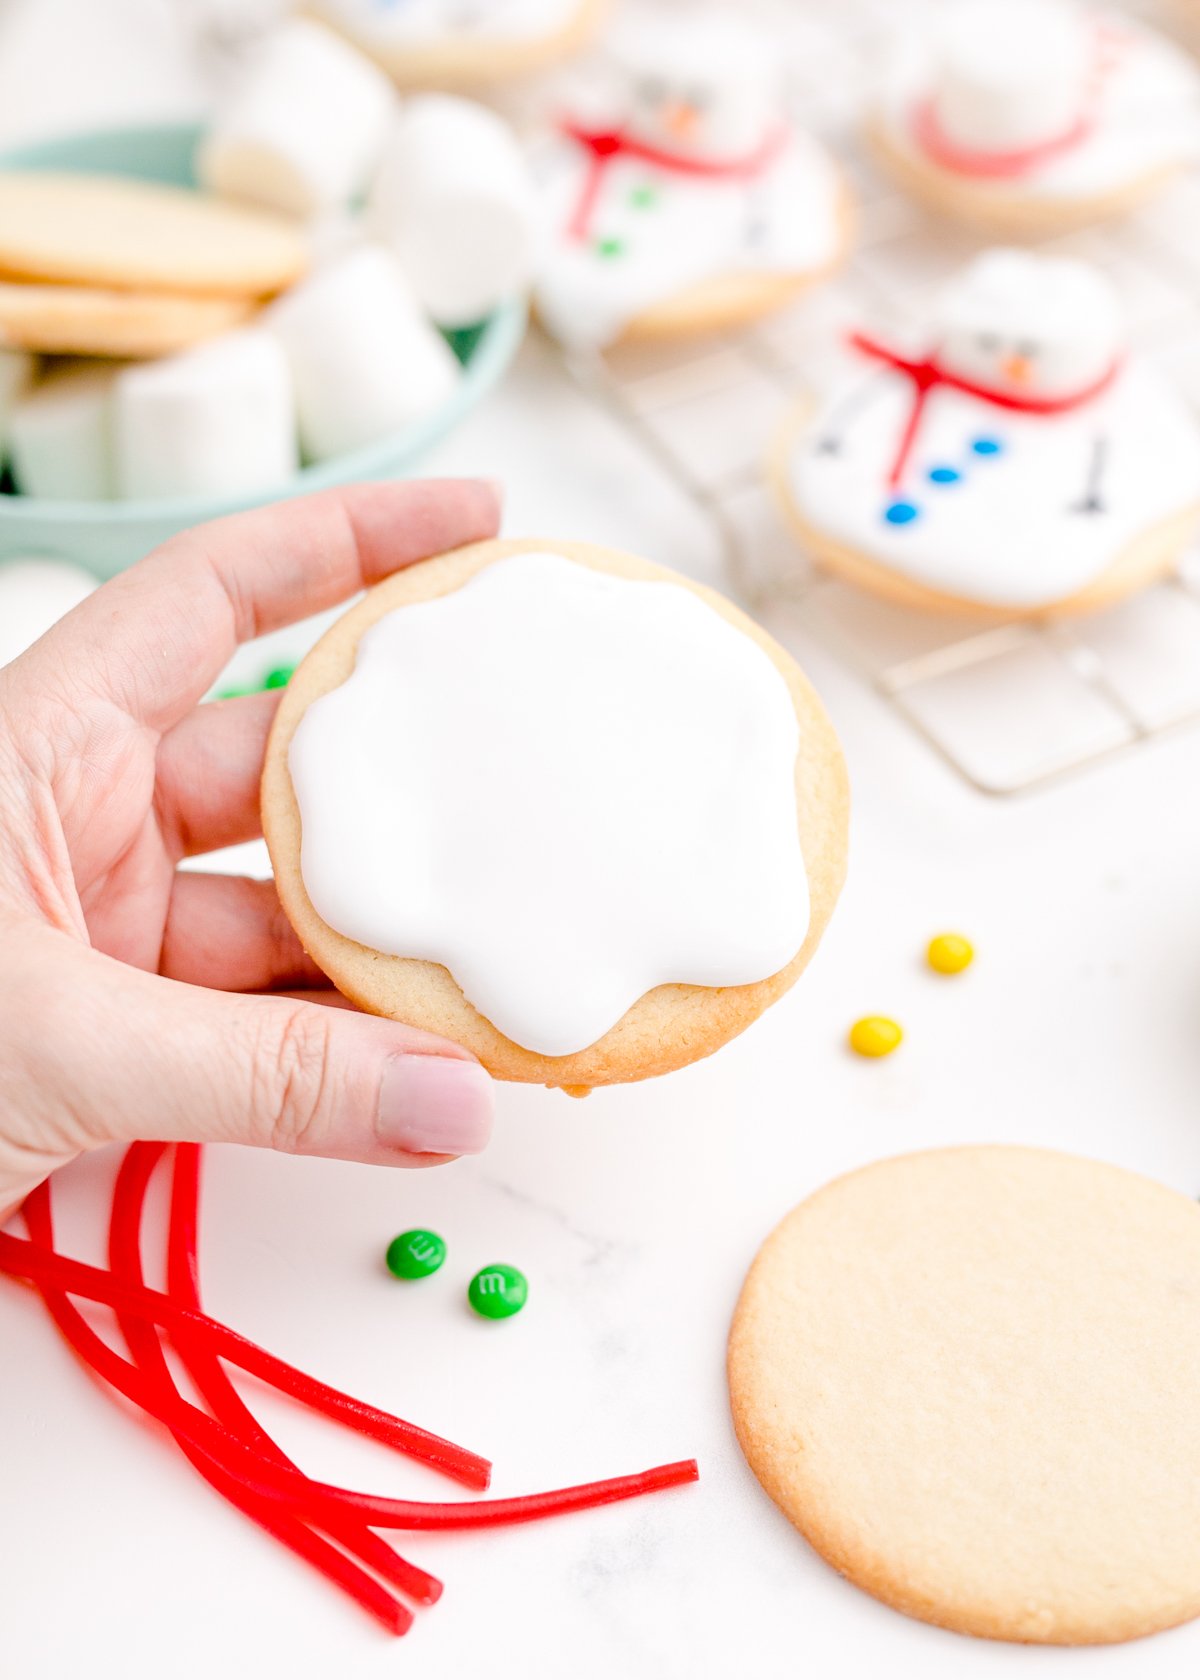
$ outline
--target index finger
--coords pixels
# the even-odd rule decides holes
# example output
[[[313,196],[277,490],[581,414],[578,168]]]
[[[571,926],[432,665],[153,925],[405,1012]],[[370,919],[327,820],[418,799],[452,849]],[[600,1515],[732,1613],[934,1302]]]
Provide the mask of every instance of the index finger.
[[[431,480],[349,486],[223,518],[180,534],[98,590],[46,639],[38,653],[63,665],[143,725],[161,733],[187,713],[211,687],[239,643],[337,604],[358,590],[417,560],[496,534],[500,509],[499,490],[483,480]]]

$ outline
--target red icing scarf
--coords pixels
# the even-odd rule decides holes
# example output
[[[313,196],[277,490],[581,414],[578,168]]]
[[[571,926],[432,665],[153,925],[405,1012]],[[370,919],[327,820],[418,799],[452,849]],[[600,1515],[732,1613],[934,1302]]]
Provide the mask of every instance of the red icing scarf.
[[[1093,61],[1085,89],[1083,106],[1073,122],[1061,134],[1029,146],[1005,151],[985,151],[959,145],[946,134],[940,124],[932,97],[921,99],[911,114],[912,133],[920,149],[936,164],[954,174],[997,180],[1019,178],[1062,154],[1070,151],[1089,137],[1097,126],[1103,83],[1117,61],[1126,38],[1121,30],[1102,23],[1095,26]]]
[[[849,336],[854,348],[902,374],[913,383],[913,397],[887,483],[893,489],[900,485],[917,438],[926,402],[934,388],[943,387],[969,395],[1003,410],[1043,416],[1053,416],[1084,406],[1110,387],[1120,368],[1120,359],[1115,360],[1100,378],[1082,390],[1056,398],[1021,396],[976,383],[941,367],[935,353],[919,358],[906,357],[856,331]]]
[[[753,180],[772,163],[788,139],[788,130],[782,125],[770,132],[760,147],[745,157],[721,161],[698,159],[660,149],[641,142],[618,130],[592,131],[565,119],[559,125],[562,133],[589,153],[589,168],[568,228],[570,237],[581,240],[589,236],[592,216],[607,169],[614,159],[620,157],[636,159],[672,173],[715,180]]]

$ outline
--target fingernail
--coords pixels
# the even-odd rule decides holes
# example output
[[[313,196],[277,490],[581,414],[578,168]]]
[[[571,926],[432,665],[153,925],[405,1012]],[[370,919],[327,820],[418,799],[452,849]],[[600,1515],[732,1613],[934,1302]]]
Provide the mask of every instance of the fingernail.
[[[459,1155],[479,1153],[490,1138],[494,1103],[492,1081],[484,1069],[475,1062],[438,1056],[408,1054],[391,1058],[385,1066],[381,1083],[376,1131],[379,1141],[387,1148],[409,1152]]]

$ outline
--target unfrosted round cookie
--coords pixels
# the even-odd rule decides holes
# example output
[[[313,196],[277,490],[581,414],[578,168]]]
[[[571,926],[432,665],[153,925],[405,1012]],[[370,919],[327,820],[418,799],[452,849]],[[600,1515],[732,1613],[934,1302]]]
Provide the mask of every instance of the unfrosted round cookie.
[[[262,786],[263,823],[283,907],[311,956],[355,1004],[463,1043],[498,1077],[578,1089],[657,1075],[707,1055],[747,1026],[794,983],[818,944],[844,878],[848,795],[841,751],[819,701],[789,655],[723,597],[647,561],[581,542],[484,542],[409,568],[376,587],[319,641],[287,687],[269,743]],[[394,809],[376,791],[393,741],[405,754]],[[413,636],[398,664],[415,668],[412,693],[382,636]],[[741,982],[690,984],[691,970],[715,966]],[[699,674],[692,692],[662,681],[662,670]],[[359,726],[346,727],[352,675],[361,692]],[[628,995],[628,980],[659,962],[667,971]],[[487,608],[458,632],[434,606],[469,614]],[[445,859],[444,900],[423,890]],[[632,809],[624,775],[641,776]],[[334,927],[349,929],[381,929],[370,942]],[[424,951],[406,955],[405,937],[420,937]],[[359,641],[378,627],[364,657]]]
[[[834,1181],[794,1209],[769,1237],[750,1270],[735,1314],[729,1348],[729,1381],[737,1437],[760,1483],[818,1552],[855,1583],[904,1613],[966,1634],[1035,1643],[1086,1644],[1127,1640],[1189,1620],[1200,1610],[1200,1209],[1185,1196],[1118,1167],[1033,1148],[985,1146],[933,1150],[876,1163]]]
[[[206,296],[189,297],[178,294],[57,284],[0,283],[0,344],[35,352],[118,358],[154,357],[176,352],[239,325],[252,313],[253,303],[247,299]]]
[[[868,137],[881,161],[906,190],[936,211],[1002,236],[1045,236],[1125,213],[1155,194],[1190,164],[1199,140],[1196,69],[1176,46],[1130,19],[1057,0],[968,0],[961,6],[934,9],[894,54],[868,121]]]
[[[465,5],[456,0],[408,0],[402,5],[382,6],[375,0],[310,0],[310,9],[372,56],[402,88],[463,89],[506,81],[539,72],[580,49],[594,32],[610,5],[610,0],[491,0]]]
[[[1200,520],[1200,421],[1156,365],[1130,351],[1121,303],[1106,276],[1089,264],[1012,249],[985,250],[953,278],[933,305],[921,336],[902,343],[864,331],[850,335],[842,370],[819,399],[803,398],[782,425],[773,446],[769,473],[786,516],[809,555],[832,572],[907,606],[999,619],[1054,616],[1103,607],[1159,578],[1179,560]]]
[[[175,187],[123,177],[0,170],[0,277],[11,279],[240,299],[272,295],[297,280],[307,265],[307,248],[298,226],[278,216]]]

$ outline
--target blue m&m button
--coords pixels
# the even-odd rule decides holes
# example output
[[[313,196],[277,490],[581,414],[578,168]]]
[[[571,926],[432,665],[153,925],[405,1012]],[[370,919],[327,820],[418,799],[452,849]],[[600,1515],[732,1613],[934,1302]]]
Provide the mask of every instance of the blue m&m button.
[[[929,472],[928,476],[931,482],[941,485],[947,485],[960,481],[961,475],[957,468],[942,465],[933,467]]]
[[[991,457],[998,455],[1003,451],[1002,441],[992,436],[981,436],[972,440],[971,447],[973,452],[978,456]]]
[[[919,508],[911,502],[904,500],[895,500],[884,509],[884,517],[887,522],[893,525],[903,526],[915,520],[919,514]]]

